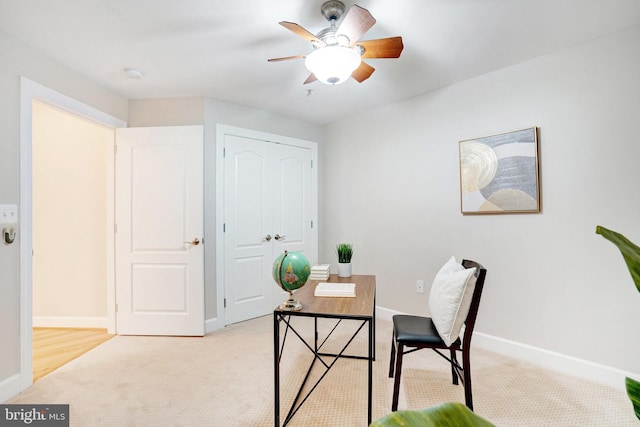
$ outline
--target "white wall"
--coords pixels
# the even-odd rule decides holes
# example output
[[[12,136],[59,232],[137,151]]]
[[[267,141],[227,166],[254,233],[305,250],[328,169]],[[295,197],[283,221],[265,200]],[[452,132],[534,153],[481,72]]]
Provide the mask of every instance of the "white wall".
[[[517,65],[329,125],[325,144],[320,145],[320,174],[324,189],[321,204],[321,261],[335,263],[334,244],[343,240],[354,243],[353,273],[377,274],[377,304],[397,311],[426,314],[428,293],[416,294],[416,279],[430,283],[439,266],[451,255],[474,259],[486,265],[488,275],[476,329],[481,333],[625,371],[640,373],[640,340],[636,339],[640,322],[640,298],[617,248],[594,233],[597,224],[616,230],[640,244],[639,137],[636,127],[640,113],[640,26],[574,48]],[[538,214],[463,216],[460,212],[458,145],[460,140],[524,128],[539,126],[542,212]]]
[[[205,113],[205,97],[186,97],[184,98],[172,98],[129,100],[129,127],[177,126],[196,125],[204,125]]]
[[[32,117],[33,187],[33,306],[34,326],[61,327],[107,327],[107,237],[112,238],[112,230],[107,230],[108,197],[114,197],[108,191],[109,179],[113,179],[113,172],[108,171],[109,157],[113,157],[114,130],[38,101],[33,103]]]

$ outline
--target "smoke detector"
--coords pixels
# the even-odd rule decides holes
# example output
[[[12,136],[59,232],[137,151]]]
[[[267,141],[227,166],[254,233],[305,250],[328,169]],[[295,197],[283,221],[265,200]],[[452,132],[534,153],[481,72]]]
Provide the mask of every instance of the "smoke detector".
[[[124,72],[127,78],[135,80],[139,80],[143,78],[144,74],[141,70],[134,68],[125,68]]]

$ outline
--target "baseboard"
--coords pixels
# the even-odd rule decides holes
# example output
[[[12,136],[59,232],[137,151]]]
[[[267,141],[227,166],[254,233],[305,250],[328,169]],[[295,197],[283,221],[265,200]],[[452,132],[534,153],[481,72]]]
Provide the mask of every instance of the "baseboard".
[[[20,374],[16,374],[0,382],[0,402],[4,403],[5,402],[19,393],[20,393]]]
[[[53,328],[57,327],[62,328],[108,328],[108,321],[107,317],[70,317],[48,316],[33,316],[33,327],[49,327]]]
[[[625,390],[625,377],[640,378],[640,374],[624,371],[619,369],[536,347],[522,343],[504,339],[479,332],[474,332],[472,345],[497,353],[533,364],[540,367],[598,383],[620,390]],[[390,320],[394,314],[404,314],[399,312],[381,307],[376,307],[376,317],[385,320]]]
[[[640,378],[640,374],[622,370],[571,356],[535,347],[522,343],[508,340],[474,331],[473,345],[491,351],[531,363],[541,367],[565,374],[599,383],[620,390],[625,390],[625,376]]]
[[[393,315],[400,314],[406,314],[401,312],[400,312],[383,307],[377,306],[376,307],[376,318],[391,321],[393,316]]]
[[[224,328],[224,325],[221,318],[211,318],[213,319],[209,319],[205,320],[205,334],[213,332],[220,329]]]

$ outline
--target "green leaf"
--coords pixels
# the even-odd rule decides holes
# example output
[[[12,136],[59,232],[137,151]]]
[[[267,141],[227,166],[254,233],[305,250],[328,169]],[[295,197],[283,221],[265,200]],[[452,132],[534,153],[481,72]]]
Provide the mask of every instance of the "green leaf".
[[[628,377],[625,380],[627,393],[633,405],[636,417],[640,420],[640,382],[639,382]]]
[[[491,423],[477,415],[461,403],[450,402],[438,405],[422,410],[406,410],[393,412],[382,417],[370,424],[370,427],[477,427],[495,427]]]
[[[336,245],[336,252],[338,256],[338,263],[350,263],[353,255],[353,248],[352,244],[346,243],[340,243]]]
[[[599,234],[616,245],[622,254],[636,286],[636,287],[640,293],[640,247],[634,244],[621,234],[607,229],[598,225],[596,228],[596,234]]]

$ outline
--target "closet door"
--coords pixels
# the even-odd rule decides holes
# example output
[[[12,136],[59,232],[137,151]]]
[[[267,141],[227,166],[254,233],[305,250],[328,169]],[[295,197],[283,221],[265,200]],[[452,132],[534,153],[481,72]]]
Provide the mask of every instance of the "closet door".
[[[276,143],[226,133],[224,143],[224,277],[225,323],[230,324],[270,313],[286,296],[272,279],[271,270],[273,261],[284,250],[304,252],[312,262],[314,242],[312,236],[312,200],[314,196],[312,189],[312,154],[309,148]]]

